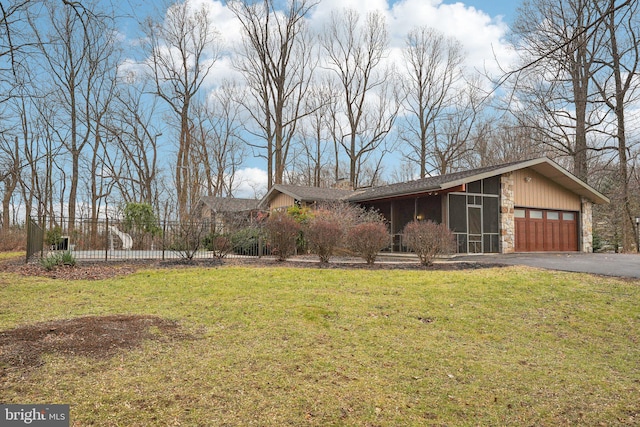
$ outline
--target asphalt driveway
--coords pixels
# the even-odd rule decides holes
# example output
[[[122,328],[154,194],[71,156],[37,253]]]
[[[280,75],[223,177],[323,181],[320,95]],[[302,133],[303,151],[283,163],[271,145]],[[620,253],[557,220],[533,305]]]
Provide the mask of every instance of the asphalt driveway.
[[[464,261],[494,263],[513,265],[524,265],[534,267],[564,271],[590,273],[611,276],[634,278],[640,278],[640,254],[590,253],[523,253],[521,254],[502,254],[468,255],[455,257],[456,261]]]

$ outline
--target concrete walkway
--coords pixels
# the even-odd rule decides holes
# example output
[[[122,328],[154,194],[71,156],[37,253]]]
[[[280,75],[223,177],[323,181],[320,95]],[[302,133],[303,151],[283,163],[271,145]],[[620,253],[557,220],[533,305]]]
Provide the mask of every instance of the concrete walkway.
[[[453,260],[460,261],[495,263],[511,265],[520,265],[564,271],[579,272],[640,279],[640,254],[590,253],[527,253],[525,254],[493,254],[456,256]]]

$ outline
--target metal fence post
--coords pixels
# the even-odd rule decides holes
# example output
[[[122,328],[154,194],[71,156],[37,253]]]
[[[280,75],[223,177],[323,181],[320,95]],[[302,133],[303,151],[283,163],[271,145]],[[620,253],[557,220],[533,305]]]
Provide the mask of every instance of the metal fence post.
[[[42,259],[44,256],[44,236],[45,238],[44,232],[46,225],[46,215],[43,214],[42,218],[42,222],[39,224],[37,224],[42,235],[40,239],[40,258]]]
[[[29,261],[32,241],[31,243],[31,221],[32,221],[30,216],[28,216],[27,223],[27,247],[25,263],[26,265]]]
[[[109,241],[109,218],[107,215],[106,219],[105,236],[105,261],[108,261]]]
[[[166,238],[166,227],[167,223],[166,218],[163,223],[163,227],[162,246],[162,259],[164,262],[165,258],[165,254]]]

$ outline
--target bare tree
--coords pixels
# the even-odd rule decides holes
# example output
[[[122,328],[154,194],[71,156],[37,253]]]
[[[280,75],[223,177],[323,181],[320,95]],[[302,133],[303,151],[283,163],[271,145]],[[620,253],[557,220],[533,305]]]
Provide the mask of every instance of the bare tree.
[[[400,107],[400,96],[394,81],[394,72],[383,64],[388,48],[388,33],[383,15],[378,12],[369,13],[361,23],[360,13],[353,10],[345,10],[340,12],[333,12],[330,23],[321,37],[321,43],[327,55],[327,68],[332,70],[338,81],[342,96],[339,106],[340,110],[334,114],[334,137],[341,146],[349,160],[349,177],[351,185],[356,188],[362,184],[359,180],[358,169],[362,167],[365,159],[373,154],[383,144],[395,121]],[[343,115],[344,121],[337,115]]]
[[[615,0],[609,0],[605,2],[594,1],[595,8],[604,19],[602,25],[603,41],[598,52],[597,68],[593,75],[593,80],[602,100],[614,117],[612,137],[617,141],[615,149],[617,153],[619,196],[622,206],[623,219],[621,229],[623,250],[630,251],[634,242],[636,248],[640,248],[640,239],[634,219],[629,187],[628,154],[629,145],[627,137],[627,113],[630,105],[638,101],[638,67],[640,63],[640,51],[638,45],[639,30],[638,9],[638,2],[630,2],[624,7],[616,7]]]
[[[593,0],[538,0],[524,2],[513,26],[516,50],[521,54],[525,66],[519,75],[518,98],[522,105],[518,116],[522,125],[535,127],[544,132],[544,139],[562,153],[571,157],[574,163],[573,173],[583,180],[588,181],[588,133],[599,119],[592,117],[594,107],[591,81],[594,71],[594,53],[601,40],[593,27],[599,16],[593,5]]]
[[[124,202],[146,203],[159,210],[159,187],[160,171],[158,145],[158,139],[162,134],[161,129],[154,118],[158,113],[156,99],[151,100],[145,99],[146,86],[142,85],[138,88],[133,81],[121,85],[117,92],[110,119],[106,124],[112,147],[106,150],[106,157],[104,174],[111,176]]]
[[[434,149],[434,138],[438,133],[438,121],[443,120],[447,109],[456,101],[457,91],[464,90],[462,64],[464,59],[462,45],[456,39],[446,37],[435,29],[424,27],[412,29],[407,35],[404,56],[408,73],[405,82],[406,99],[405,104],[409,114],[401,124],[403,128],[401,139],[407,148],[404,155],[411,162],[415,162],[419,167],[419,177],[424,178],[427,173],[427,161]]]
[[[315,66],[310,33],[304,20],[318,0],[291,0],[285,10],[278,11],[274,0],[253,1],[249,0],[237,0],[229,3],[229,7],[240,21],[244,32],[243,44],[238,53],[239,57],[235,65],[243,74],[251,91],[256,107],[245,104],[260,130],[254,134],[264,139],[266,145],[257,147],[266,150],[266,155],[268,174],[268,189],[274,184],[281,184],[288,159],[290,146],[296,134],[299,119],[307,114],[304,101],[307,94]]]
[[[17,136],[14,137],[2,135],[0,138],[0,166],[4,170],[1,181],[4,185],[2,200],[2,220],[1,225],[4,230],[9,229],[11,216],[10,214],[11,204],[14,192],[21,178],[21,172],[20,168],[21,160],[21,151]]]
[[[390,183],[399,183],[411,181],[417,179],[419,176],[419,172],[416,164],[417,163],[405,160],[392,169],[390,177]]]
[[[543,138],[534,134],[539,131],[530,127],[523,127],[511,118],[504,116],[500,118],[484,120],[477,125],[472,138],[475,140],[475,159],[472,167],[477,168],[531,159],[547,155],[553,157],[549,146],[537,142]]]
[[[44,22],[36,18],[31,20],[31,27],[37,40],[47,81],[41,83],[47,90],[48,101],[56,105],[56,116],[65,118],[58,121],[56,126],[50,126],[53,135],[64,146],[70,157],[70,179],[68,196],[61,198],[68,206],[69,227],[73,227],[76,217],[81,156],[87,146],[93,143],[99,131],[101,118],[106,111],[107,100],[110,96],[111,87],[105,87],[105,81],[109,79],[115,40],[112,18],[108,15],[100,13],[94,4],[82,5],[75,3],[67,3],[47,2],[46,7],[46,17]]]
[[[5,4],[0,4],[0,181],[3,185],[2,202],[2,208],[0,226],[5,229],[9,226],[11,217],[10,212],[15,191],[21,182],[22,176],[22,171],[28,164],[23,157],[20,141],[26,130],[25,113],[25,99],[26,91],[25,87],[30,80],[28,76],[26,48],[33,42],[24,32],[29,8],[32,2],[28,0],[23,0]]]
[[[27,48],[33,44],[33,40],[24,32],[26,25],[29,9],[34,0],[19,0],[8,3],[0,3],[0,106],[16,95],[16,91],[22,87],[25,82],[21,80],[19,74],[27,69],[26,55],[21,55]]]
[[[311,112],[303,121],[300,133],[299,150],[301,154],[298,156],[294,156],[297,174],[303,176],[302,184],[317,187],[325,187],[336,182],[331,169],[331,137],[329,129],[331,110],[331,106],[339,96],[334,85],[329,82],[324,82],[313,87],[306,98],[307,110]]]
[[[480,83],[477,77],[475,80],[466,82],[466,86],[456,92],[451,104],[442,114],[436,125],[431,128],[433,133],[431,147],[432,151],[427,158],[427,164],[431,171],[443,174],[469,168],[469,157],[473,155],[476,149],[475,145],[476,141],[472,136],[477,123],[481,115],[485,98],[480,88]]]
[[[178,206],[178,211],[181,218],[188,216],[189,207],[195,203],[191,175],[195,172],[192,132],[193,127],[192,104],[203,85],[204,81],[218,57],[220,48],[219,33],[213,26],[208,11],[204,5],[197,10],[189,0],[180,3],[176,3],[168,8],[163,22],[155,22],[149,18],[145,23],[145,31],[147,38],[146,50],[149,55],[149,64],[151,76],[156,86],[155,93],[168,104],[178,123],[178,145],[175,171]]]
[[[246,157],[246,149],[242,138],[244,119],[239,100],[245,93],[233,83],[226,82],[213,93],[208,101],[196,108],[195,136],[198,143],[197,150],[202,171],[203,180],[202,187],[206,188],[207,195],[220,197],[233,196],[235,173]]]

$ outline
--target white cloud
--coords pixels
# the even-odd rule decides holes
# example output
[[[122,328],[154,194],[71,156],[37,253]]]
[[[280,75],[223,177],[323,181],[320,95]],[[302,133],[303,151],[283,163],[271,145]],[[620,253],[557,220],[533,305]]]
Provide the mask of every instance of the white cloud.
[[[331,19],[332,12],[340,13],[343,9],[352,9],[359,12],[364,16],[367,12],[380,11],[387,14],[389,7],[388,0],[322,0],[315,8],[309,20],[311,28],[317,31],[322,31],[324,25],[328,24]]]
[[[242,198],[260,198],[266,194],[268,181],[267,172],[261,169],[253,167],[242,169],[236,172],[234,182],[234,189],[233,193],[235,197]]]
[[[472,68],[483,70],[487,67],[491,72],[497,69],[494,59],[494,53],[503,65],[514,59],[503,40],[509,28],[501,17],[493,18],[484,12],[475,8],[466,6],[462,3],[448,4],[443,4],[441,0],[403,0],[394,4],[391,11],[390,32],[392,36],[392,46],[400,48],[404,46],[404,40],[408,31],[413,28],[420,26],[428,26],[438,30],[446,35],[458,39],[464,46],[467,56],[467,65]]]
[[[243,77],[241,73],[233,67],[231,57],[227,55],[221,57],[214,63],[205,80],[205,86],[209,88],[216,88],[224,81],[235,81],[239,82],[243,81]]]

